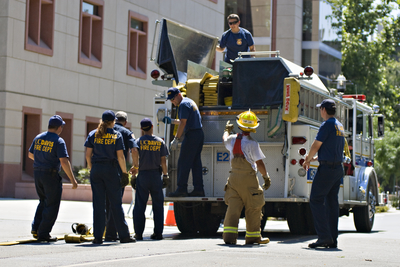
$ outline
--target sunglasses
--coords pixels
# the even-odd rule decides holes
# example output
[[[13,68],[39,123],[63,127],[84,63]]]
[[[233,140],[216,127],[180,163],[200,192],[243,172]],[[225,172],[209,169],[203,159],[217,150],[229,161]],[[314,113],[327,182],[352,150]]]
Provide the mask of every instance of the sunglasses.
[[[234,25],[238,23],[238,20],[232,22],[228,22],[229,25]]]

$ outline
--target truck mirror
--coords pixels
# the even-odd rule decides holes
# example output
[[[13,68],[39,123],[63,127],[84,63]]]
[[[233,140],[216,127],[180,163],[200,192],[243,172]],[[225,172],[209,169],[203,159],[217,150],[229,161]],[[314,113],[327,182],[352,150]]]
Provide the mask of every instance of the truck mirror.
[[[384,137],[384,118],[385,117],[382,116],[378,117],[378,137]]]

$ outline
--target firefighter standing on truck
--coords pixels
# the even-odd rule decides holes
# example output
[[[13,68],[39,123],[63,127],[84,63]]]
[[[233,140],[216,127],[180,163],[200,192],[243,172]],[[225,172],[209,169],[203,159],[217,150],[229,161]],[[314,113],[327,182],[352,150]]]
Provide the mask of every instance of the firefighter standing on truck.
[[[223,239],[226,244],[236,244],[238,235],[238,226],[239,220],[243,207],[245,207],[246,229],[246,233],[245,240],[246,244],[265,244],[269,242],[269,238],[262,239],[260,226],[262,215],[262,208],[265,204],[263,192],[256,175],[258,169],[264,178],[264,183],[263,187],[266,191],[270,187],[271,181],[262,159],[266,158],[260,148],[258,142],[250,136],[251,132],[256,132],[256,129],[259,125],[259,120],[255,114],[249,110],[238,115],[236,119],[239,128],[242,132],[236,135],[229,135],[233,128],[233,124],[228,121],[223,135],[223,141],[226,147],[230,152],[230,159],[231,169],[229,178],[225,187],[225,202],[228,207],[225,216],[224,222]]]
[[[169,98],[166,98],[172,102],[172,104],[178,107],[179,126],[176,134],[170,145],[170,150],[176,150],[178,147],[178,142],[183,136],[185,136],[182,142],[178,161],[177,176],[177,187],[176,191],[169,194],[169,197],[184,197],[188,196],[193,197],[200,197],[205,196],[203,183],[202,170],[201,153],[204,141],[204,134],[202,127],[200,112],[195,102],[191,99],[187,97],[183,97],[178,89],[174,87],[170,87],[167,93]],[[188,194],[187,189],[190,170],[192,173],[194,190]],[[166,117],[162,120],[166,123],[171,123],[171,118]],[[178,123],[175,119],[173,123]]]

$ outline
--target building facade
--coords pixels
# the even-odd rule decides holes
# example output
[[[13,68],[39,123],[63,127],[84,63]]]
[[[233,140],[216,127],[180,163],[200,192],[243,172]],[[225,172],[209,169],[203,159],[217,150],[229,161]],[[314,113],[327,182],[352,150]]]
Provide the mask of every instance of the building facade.
[[[48,119],[55,114],[61,115],[66,123],[61,136],[66,140],[72,166],[85,166],[84,151],[84,142],[88,132],[97,127],[103,111],[109,109],[116,111],[123,110],[128,113],[129,126],[136,136],[140,136],[140,120],[146,117],[152,117],[152,106],[154,94],[166,89],[152,85],[150,73],[155,66],[149,60],[153,41],[155,21],[164,17],[216,36],[223,32],[224,10],[224,2],[212,0],[28,0],[1,0],[0,5],[0,197],[14,197],[19,185],[33,182],[33,163],[28,157],[28,149],[34,137],[39,133],[47,130]]]
[[[279,50],[281,56],[301,65],[312,64],[316,72],[330,78],[340,73],[340,53],[328,32],[330,26],[325,14],[331,8],[322,0],[141,0],[1,0],[0,5],[0,197],[22,197],[17,193],[24,190],[21,186],[33,182],[33,163],[28,157],[28,149],[34,137],[39,133],[47,130],[48,119],[55,114],[61,115],[67,123],[61,135],[66,142],[72,166],[85,166],[84,142],[88,133],[97,127],[103,111],[109,109],[116,111],[121,110],[128,112],[128,126],[136,136],[140,136],[139,121],[145,117],[153,117],[153,98],[156,93],[163,92],[165,88],[153,85],[150,73],[156,66],[150,61],[153,43],[155,21],[163,17],[220,38],[226,28],[226,16],[236,12],[241,18],[241,26],[253,33],[257,51]],[[215,68],[219,68],[222,53],[216,53]]]

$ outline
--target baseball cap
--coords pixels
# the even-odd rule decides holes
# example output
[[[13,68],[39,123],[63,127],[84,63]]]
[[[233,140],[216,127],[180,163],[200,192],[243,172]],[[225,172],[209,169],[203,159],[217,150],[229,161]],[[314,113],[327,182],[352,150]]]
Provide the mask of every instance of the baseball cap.
[[[141,129],[145,131],[149,131],[151,129],[152,125],[153,125],[151,120],[149,118],[146,118],[142,119],[140,123],[141,127]]]
[[[110,110],[106,110],[102,115],[102,121],[113,121],[115,120],[115,116],[114,112]]]
[[[174,97],[180,93],[180,90],[178,88],[172,87],[168,89],[167,96],[168,94],[167,100],[173,99]]]
[[[116,117],[118,121],[118,118],[121,118],[127,121],[128,117],[126,112],[122,111],[119,111],[115,113],[115,117]]]
[[[321,103],[316,105],[316,107],[322,107],[328,109],[335,109],[336,107],[336,103],[331,99],[324,99]]]
[[[58,126],[56,127],[60,126],[65,125],[65,123],[61,117],[62,116],[56,115],[52,116],[49,120],[49,121],[48,125],[51,126]]]

